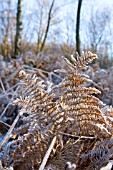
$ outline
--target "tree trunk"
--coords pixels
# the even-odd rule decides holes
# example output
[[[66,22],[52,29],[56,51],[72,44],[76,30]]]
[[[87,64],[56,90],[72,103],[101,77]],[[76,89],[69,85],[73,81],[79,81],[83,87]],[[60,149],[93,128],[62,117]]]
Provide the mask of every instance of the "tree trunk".
[[[17,12],[16,23],[17,21],[16,26],[16,30],[15,45],[15,58],[17,54],[18,56],[21,52],[20,49],[21,48],[22,36],[22,0],[18,0]]]
[[[80,30],[80,16],[82,3],[82,0],[79,0],[78,3],[77,15],[76,28],[76,50],[80,55],[80,38],[79,34]]]
[[[53,0],[51,5],[50,8],[48,15],[47,25],[44,37],[43,41],[41,45],[40,51],[42,51],[45,45],[45,44],[49,30],[51,19],[51,15],[54,4],[55,0]]]

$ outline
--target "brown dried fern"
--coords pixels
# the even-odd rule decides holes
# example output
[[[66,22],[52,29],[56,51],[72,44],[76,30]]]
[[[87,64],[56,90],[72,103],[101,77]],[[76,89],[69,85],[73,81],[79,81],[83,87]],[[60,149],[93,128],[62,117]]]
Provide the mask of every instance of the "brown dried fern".
[[[109,139],[111,140],[105,140],[104,142],[100,142],[96,148],[90,151],[86,154],[85,154],[81,160],[80,165],[80,167],[84,168],[84,170],[86,169],[87,170],[101,170],[99,169],[107,165],[110,161],[111,160],[113,160],[113,138]]]
[[[4,156],[5,160],[3,159],[4,164],[6,167],[10,165],[11,161],[12,162],[14,167],[18,168],[25,169],[25,167],[28,169],[32,167],[35,167],[40,165],[42,159],[45,154],[53,136],[57,133],[57,129],[58,131],[62,120],[65,120],[61,118],[64,117],[65,112],[61,111],[61,109],[58,103],[57,104],[52,101],[54,97],[54,95],[49,95],[49,92],[45,91],[44,92],[42,81],[41,81],[34,76],[29,75],[24,72],[19,72],[22,73],[23,77],[23,81],[22,96],[12,103],[19,104],[23,107],[20,111],[24,121],[26,120],[26,123],[25,125],[24,125],[18,129],[14,130],[13,135],[14,136],[18,131],[18,139],[14,141],[10,144],[6,146],[6,151],[5,149]],[[28,129],[25,134],[23,134],[26,125],[27,124]],[[24,112],[28,113],[28,117],[24,117]],[[27,163],[28,161],[29,159],[29,164]],[[22,135],[24,136],[20,136],[20,134]],[[16,149],[11,149],[14,148]]]
[[[61,74],[65,74],[66,76],[61,83],[58,88],[60,97],[59,96],[60,103],[62,107],[65,111],[68,118],[67,129],[67,133],[71,133],[76,135],[85,136],[93,136],[91,135],[104,137],[106,134],[109,138],[110,134],[106,128],[107,123],[106,122],[102,113],[99,108],[99,106],[103,106],[103,103],[97,98],[92,95],[93,94],[97,94],[98,92],[100,93],[97,89],[93,88],[91,88],[83,87],[84,84],[90,81],[91,81],[88,76],[79,74],[76,69],[84,65],[85,61],[85,57],[82,61],[82,57],[80,60],[75,66],[70,62],[66,59],[64,57],[64,59],[71,70],[65,71],[66,70],[61,70]],[[91,60],[91,55],[93,60],[96,56],[89,53],[90,55],[87,54],[86,61],[87,63],[89,55],[90,59],[88,60]],[[99,120],[101,118],[102,123],[103,124],[99,125]],[[56,72],[60,72],[60,70],[56,70]],[[73,60],[71,61],[74,61],[74,57]]]
[[[95,138],[102,138],[110,137],[110,134],[106,128],[107,124],[102,113],[99,108],[99,106],[103,106],[103,104],[100,100],[93,96],[93,94],[101,93],[97,89],[84,87],[87,82],[91,81],[88,76],[79,74],[77,69],[85,66],[89,62],[96,58],[96,55],[89,53],[85,53],[83,56],[76,58],[71,57],[74,65],[66,59],[64,58],[66,62],[69,69],[67,70],[57,70],[57,72],[65,74],[65,76],[62,82],[57,86],[58,92],[57,94],[52,93],[55,88],[50,91],[46,90],[45,86],[42,80],[34,75],[27,74],[23,71],[20,72],[20,76],[22,79],[22,90],[21,97],[12,103],[21,105],[22,109],[20,111],[23,122],[24,122],[22,126],[18,128],[13,131],[13,135],[17,134],[16,135],[16,139],[9,143],[5,147],[4,154],[3,163],[6,167],[11,165],[18,170],[26,169],[28,170],[32,168],[36,169],[39,168],[41,162],[50,144],[52,139],[56,136],[56,144],[51,155],[51,160],[56,150],[60,152],[64,147],[65,149],[65,145],[69,139],[69,135],[66,139],[63,134],[67,133],[73,136],[84,136],[88,137],[92,136]],[[23,116],[25,112],[27,112],[27,116]],[[101,118],[101,124],[98,122]]]

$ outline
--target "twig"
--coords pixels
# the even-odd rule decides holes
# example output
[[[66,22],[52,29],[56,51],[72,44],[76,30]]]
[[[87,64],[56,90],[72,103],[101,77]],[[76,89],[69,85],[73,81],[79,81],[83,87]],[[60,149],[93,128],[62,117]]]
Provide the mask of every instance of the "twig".
[[[13,98],[13,95],[12,97],[7,105],[0,116],[0,120],[1,119],[9,106],[10,105]]]
[[[57,132],[63,135],[75,138],[80,139],[94,139],[96,137],[84,136],[78,136],[66,133],[62,132]]]
[[[16,87],[17,87],[23,83],[20,82],[18,83],[7,90],[6,89],[5,94],[3,93],[1,93],[0,98],[2,98],[6,96],[11,95],[13,96],[12,92],[8,93],[8,92],[12,90]]]
[[[76,144],[79,140],[80,142],[81,136],[73,143],[74,144]]]
[[[47,74],[51,74],[50,73],[55,76],[59,78],[59,79],[63,79],[61,77],[53,72],[49,72],[44,70],[31,67],[27,65],[23,65],[23,68],[35,70],[34,71],[42,72]]]
[[[11,103],[13,99],[15,94],[16,94],[18,89],[19,89],[19,85],[17,88],[12,95],[12,96],[9,102],[5,108],[0,116],[0,120],[2,118],[7,109]]]
[[[52,141],[45,155],[41,164],[39,168],[39,170],[44,170],[44,168],[46,164],[51,152],[56,141],[56,136],[55,136]]]
[[[22,68],[19,68],[17,69],[13,72],[7,77],[7,82],[11,80],[11,79],[15,79],[19,72],[20,70],[21,72]]]
[[[7,128],[7,129],[10,128],[10,127],[11,126],[6,123],[0,120],[0,124],[1,124]]]
[[[0,78],[0,83],[4,93],[6,92],[5,89],[5,88],[2,81],[1,76]]]
[[[0,102],[2,100],[3,102],[3,97],[4,99],[7,95],[8,98],[9,94],[11,96],[13,96],[12,92],[7,93],[7,92],[4,94],[1,93],[0,96]]]
[[[3,140],[1,141],[0,146],[0,151],[2,148],[8,141],[11,136],[11,134],[13,130],[21,115],[21,112],[20,112],[15,119],[12,125],[11,125],[9,130]]]
[[[19,83],[16,84],[7,90],[5,91],[8,92],[10,91],[19,85]]]

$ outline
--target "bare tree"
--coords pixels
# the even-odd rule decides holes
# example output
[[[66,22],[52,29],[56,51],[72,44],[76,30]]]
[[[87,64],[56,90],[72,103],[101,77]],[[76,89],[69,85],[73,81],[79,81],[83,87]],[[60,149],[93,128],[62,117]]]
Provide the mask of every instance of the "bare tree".
[[[17,15],[16,19],[17,17],[16,30],[15,45],[15,55],[19,55],[20,54],[20,50],[22,39],[22,0],[18,0],[17,11]]]
[[[77,15],[76,28],[76,50],[80,55],[80,38],[79,34],[80,30],[80,16],[82,3],[82,0],[78,0],[78,4]]]
[[[35,49],[35,53],[39,53],[41,50],[42,52],[45,45],[48,35],[51,29],[50,28],[54,22],[54,20],[52,20],[56,18],[56,14],[55,16],[53,16],[53,12],[55,1],[55,0],[50,1],[48,0],[35,0],[34,2],[34,6],[31,6],[29,11],[31,11],[25,16],[28,18],[26,24],[27,25],[31,25],[30,29],[27,31],[27,35],[25,35],[26,30],[22,31],[24,32],[24,36],[28,37],[28,41],[31,42],[36,42]],[[25,29],[28,27],[24,28]]]
[[[1,3],[0,14],[0,38],[1,36],[0,43],[0,52],[4,57],[9,58],[13,53],[13,47],[14,41],[13,42],[14,37],[13,39],[15,32],[14,34],[15,24],[15,9],[13,9],[12,5],[12,1],[10,0],[5,0],[0,2]]]
[[[51,15],[52,11],[55,1],[56,0],[52,0],[52,2],[49,10],[47,24],[46,29],[43,41],[41,45],[40,51],[42,51],[44,47],[48,33],[50,25],[51,19]]]
[[[104,38],[104,45],[106,40],[107,40],[107,37],[103,37],[106,35],[106,31],[107,32],[107,36],[109,36],[108,34],[109,34],[108,32],[111,15],[110,17],[110,10],[105,8],[101,9],[100,8],[98,9],[94,11],[93,12],[93,8],[92,11],[89,23],[88,24],[88,28],[89,34],[88,36],[90,40],[90,44],[92,49],[96,52],[99,45],[102,43],[102,42]]]
[[[59,37],[63,36],[64,35],[63,30],[61,25],[64,20],[63,16],[61,15],[62,11],[62,7],[63,8],[66,6],[75,2],[74,0],[72,1],[64,2],[64,0],[63,1],[60,6],[55,0],[35,0],[34,2],[34,6],[32,7],[31,5],[28,15],[26,15],[27,17],[26,21],[27,21],[26,25],[30,25],[30,29],[26,31],[24,30],[27,28],[27,26],[22,29],[24,29],[23,33],[24,35],[24,40],[26,36],[29,42],[34,42],[35,40],[35,47],[34,52],[37,53],[44,50],[44,49],[46,42],[55,42],[58,40],[59,42]]]
[[[10,24],[9,26],[10,20],[10,9],[11,1],[10,0],[6,3],[8,3],[7,18],[7,22],[5,34],[3,39],[4,49],[3,47],[3,52],[4,56],[7,56],[8,54],[8,42],[9,30]]]

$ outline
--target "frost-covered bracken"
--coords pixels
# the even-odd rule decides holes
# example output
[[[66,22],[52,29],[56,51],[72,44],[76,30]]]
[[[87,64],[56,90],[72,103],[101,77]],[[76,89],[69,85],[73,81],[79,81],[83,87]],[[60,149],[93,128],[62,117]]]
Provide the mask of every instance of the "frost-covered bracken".
[[[108,127],[108,122],[105,116],[99,108],[105,106],[95,95],[101,92],[93,87],[87,87],[86,83],[91,81],[89,77],[83,74],[80,74],[79,70],[84,67],[90,62],[98,56],[89,52],[88,53],[84,53],[80,56],[74,57],[72,56],[70,61],[64,57],[63,58],[67,65],[67,69],[60,69],[55,71],[57,74],[62,75],[62,80],[59,84],[48,89],[45,84],[42,78],[38,77],[34,74],[30,74],[20,70],[19,75],[21,82],[19,85],[19,97],[13,101],[13,104],[19,105],[21,108],[19,112],[22,123],[19,127],[15,127],[13,131],[11,132],[10,141],[6,143],[2,148],[3,153],[1,157],[3,167],[12,167],[17,170],[22,170],[39,169],[43,159],[54,137],[56,138],[55,144],[49,156],[49,158],[45,168],[49,167],[53,167],[53,169],[65,169],[68,161],[72,165],[76,165],[76,169],[80,170],[90,168],[90,170],[96,169],[98,170],[106,164],[113,158],[112,131],[112,126]]]

